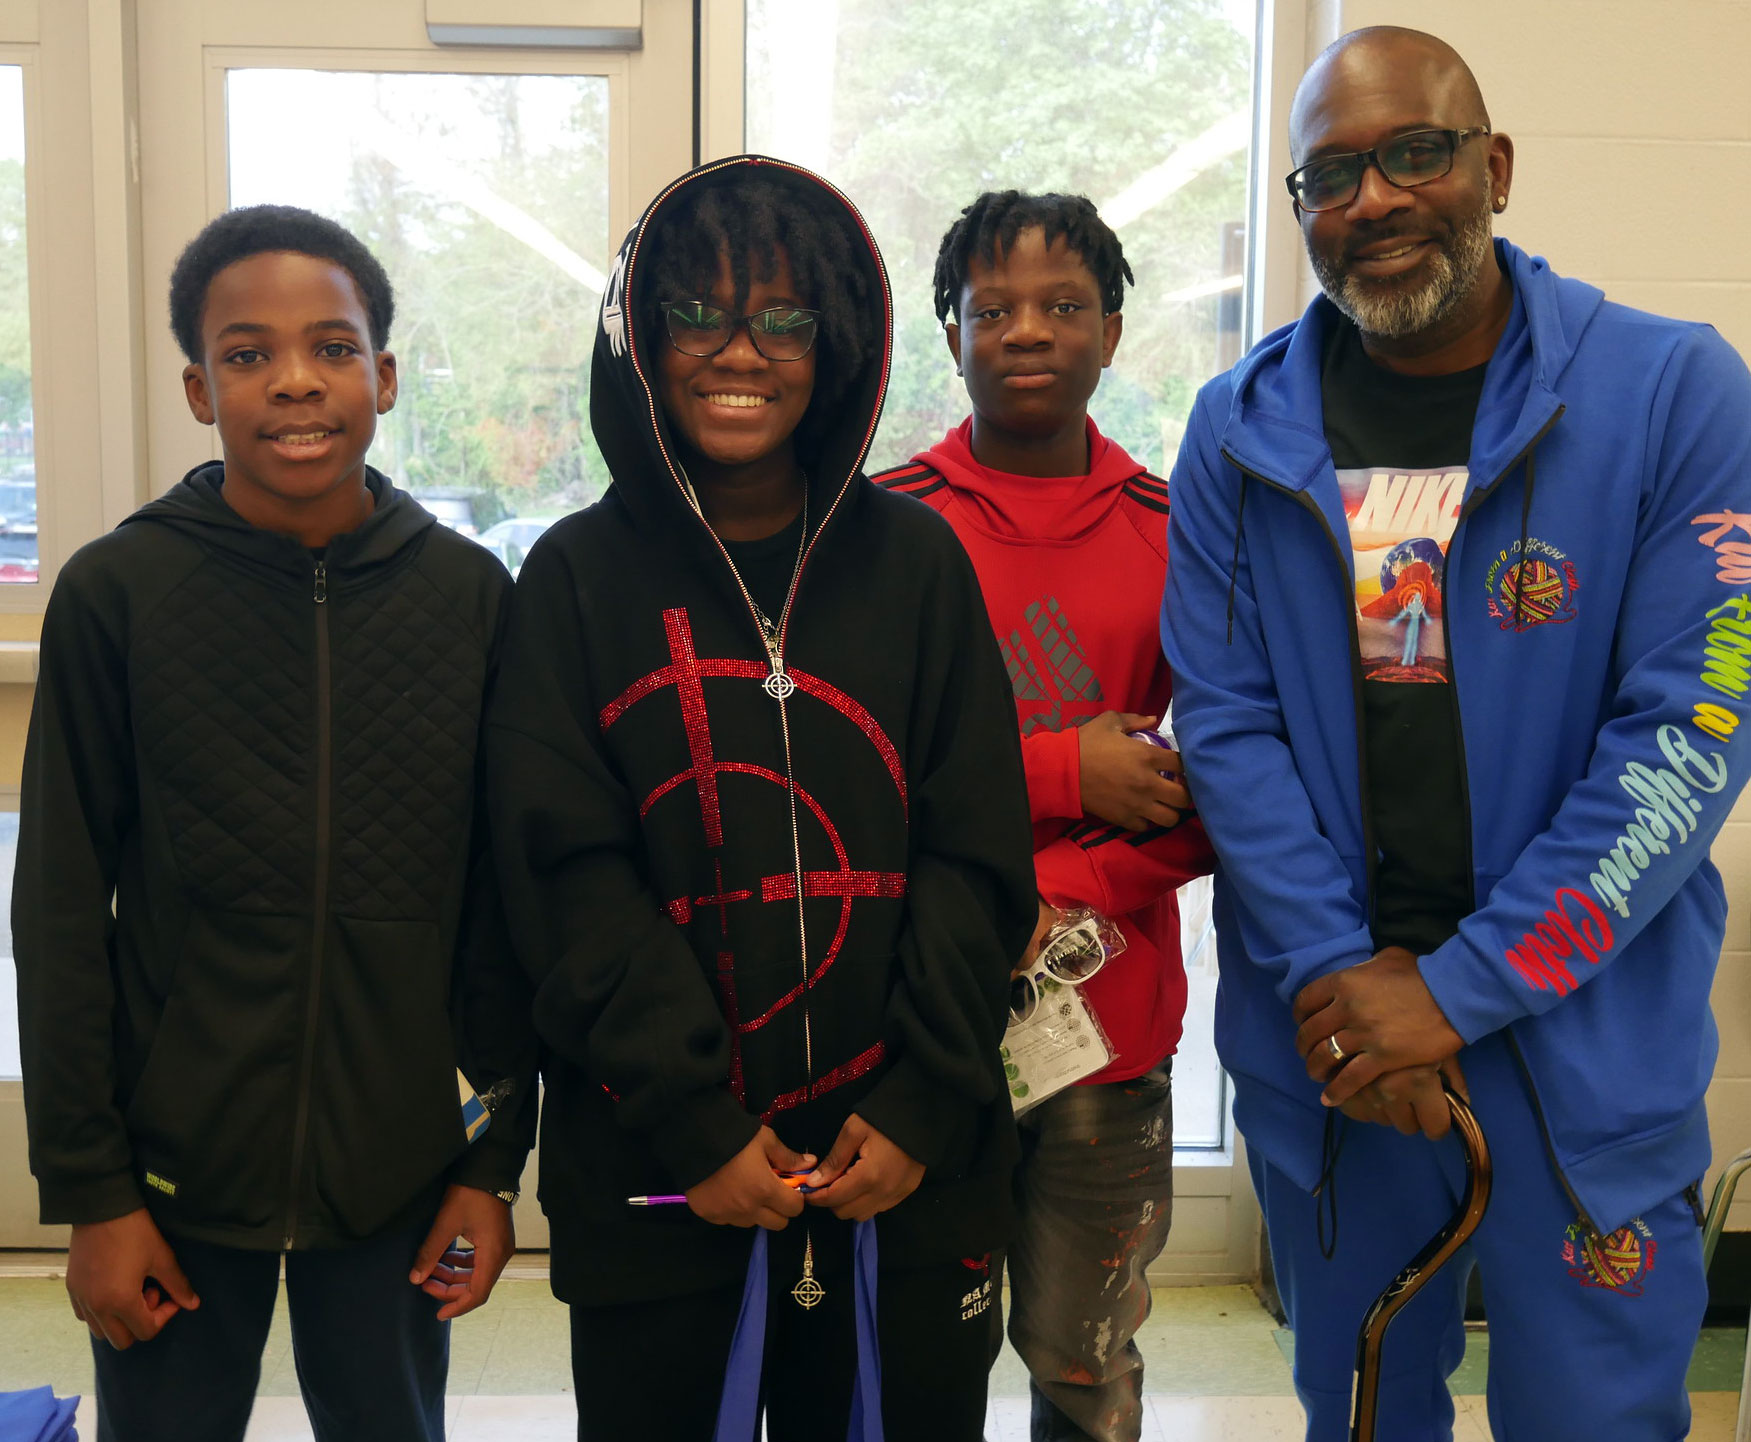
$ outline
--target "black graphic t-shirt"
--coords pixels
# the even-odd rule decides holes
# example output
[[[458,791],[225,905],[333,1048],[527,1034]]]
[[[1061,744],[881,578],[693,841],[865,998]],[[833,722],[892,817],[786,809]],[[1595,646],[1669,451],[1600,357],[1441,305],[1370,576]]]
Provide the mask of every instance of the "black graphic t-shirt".
[[[1356,623],[1362,665],[1366,795],[1378,858],[1374,899],[1374,942],[1426,954],[1447,940],[1474,905],[1456,711],[1445,641],[1444,564],[1468,478],[1469,445],[1486,367],[1433,377],[1405,376],[1369,361],[1354,324],[1337,325],[1324,356],[1322,383],[1325,427],[1344,504],[1356,573]]]

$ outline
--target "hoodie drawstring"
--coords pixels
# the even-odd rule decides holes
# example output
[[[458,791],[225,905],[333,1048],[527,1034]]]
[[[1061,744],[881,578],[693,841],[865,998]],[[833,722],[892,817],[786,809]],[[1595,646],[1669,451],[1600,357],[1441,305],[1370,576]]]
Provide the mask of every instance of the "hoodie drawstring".
[[[1347,1119],[1334,1109],[1326,1112],[1322,1142],[1321,1174],[1313,1192],[1317,1200],[1316,1219],[1316,1234],[1321,1255],[1327,1261],[1333,1260],[1338,1240],[1338,1217],[1336,1183],[1336,1169],[1347,1132]],[[1326,1224],[1328,1211],[1330,1219],[1330,1236],[1326,1236]]]
[[[1243,470],[1240,474],[1240,495],[1235,522],[1234,543],[1227,600],[1227,644],[1232,646],[1238,564],[1242,540],[1242,525],[1247,494],[1248,476]]]

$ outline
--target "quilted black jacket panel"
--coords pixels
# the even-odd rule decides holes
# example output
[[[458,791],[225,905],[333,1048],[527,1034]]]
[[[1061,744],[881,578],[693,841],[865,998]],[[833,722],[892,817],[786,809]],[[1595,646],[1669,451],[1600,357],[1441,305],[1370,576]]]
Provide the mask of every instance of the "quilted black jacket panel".
[[[289,539],[248,527],[223,503],[218,466],[204,468],[68,561],[49,604],[26,766],[14,914],[32,1163],[46,1221],[100,1221],[147,1203],[166,1231],[239,1246],[333,1246],[374,1234],[430,1206],[445,1177],[495,1189],[514,1185],[533,1128],[533,1042],[526,993],[505,948],[482,826],[475,826],[475,751],[509,580],[490,553],[448,531],[374,472],[375,514],[326,549],[324,599],[317,601],[316,557]],[[454,1076],[459,1064],[480,1089],[509,1077],[519,1098],[465,1154]],[[331,756],[329,792],[321,798],[318,758],[326,734]]]
[[[479,731],[481,682],[479,648],[457,644],[457,635],[468,623],[431,575],[416,569],[335,634],[336,819],[340,862],[335,878],[336,905],[351,915],[385,918],[436,918],[454,873],[458,837],[464,836],[472,793],[472,766]]]
[[[132,705],[144,780],[157,794],[174,855],[176,873],[195,904],[252,912],[287,913],[310,907],[313,875],[310,847],[314,785],[313,612],[308,589],[272,584],[224,564],[198,565],[154,613],[133,644]]]

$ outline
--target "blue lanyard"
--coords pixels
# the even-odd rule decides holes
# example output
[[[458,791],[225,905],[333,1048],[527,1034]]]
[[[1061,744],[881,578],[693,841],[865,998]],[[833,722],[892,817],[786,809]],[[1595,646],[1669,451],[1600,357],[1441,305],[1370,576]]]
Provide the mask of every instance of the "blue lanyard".
[[[768,1233],[763,1229],[756,1229],[744,1292],[728,1359],[724,1389],[712,1442],[754,1442],[757,1437],[760,1383],[763,1366],[768,1296]],[[881,1411],[881,1368],[876,1322],[877,1274],[877,1237],[873,1219],[855,1224],[853,1268],[857,1361],[847,1442],[883,1442]]]

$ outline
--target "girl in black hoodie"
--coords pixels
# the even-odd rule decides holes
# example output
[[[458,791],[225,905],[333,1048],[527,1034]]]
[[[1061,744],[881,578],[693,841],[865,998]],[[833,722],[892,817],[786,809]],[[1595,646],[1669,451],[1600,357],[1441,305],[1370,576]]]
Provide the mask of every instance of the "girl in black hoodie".
[[[891,328],[886,279],[873,241],[852,205],[813,174],[757,156],[699,168],[663,190],[625,241],[604,298],[592,377],[591,422],[614,479],[604,500],[552,528],[524,563],[489,733],[495,830],[514,940],[537,985],[536,1020],[547,1050],[542,1199],[552,1224],[553,1290],[570,1304],[581,1438],[710,1436],[756,1225],[772,1231],[764,1398],[771,1438],[844,1436],[853,1367],[850,1223],[879,1217],[879,1328],[889,1435],[978,1438],[999,1329],[990,1257],[1007,1236],[1015,1139],[998,1055],[1010,972],[1036,920],[1028,817],[1010,693],[970,565],[949,528],[928,508],[873,487],[861,472],[886,389]],[[685,1193],[685,1205],[632,1206],[628,1198]],[[777,1175],[806,1170],[807,1200]]]

